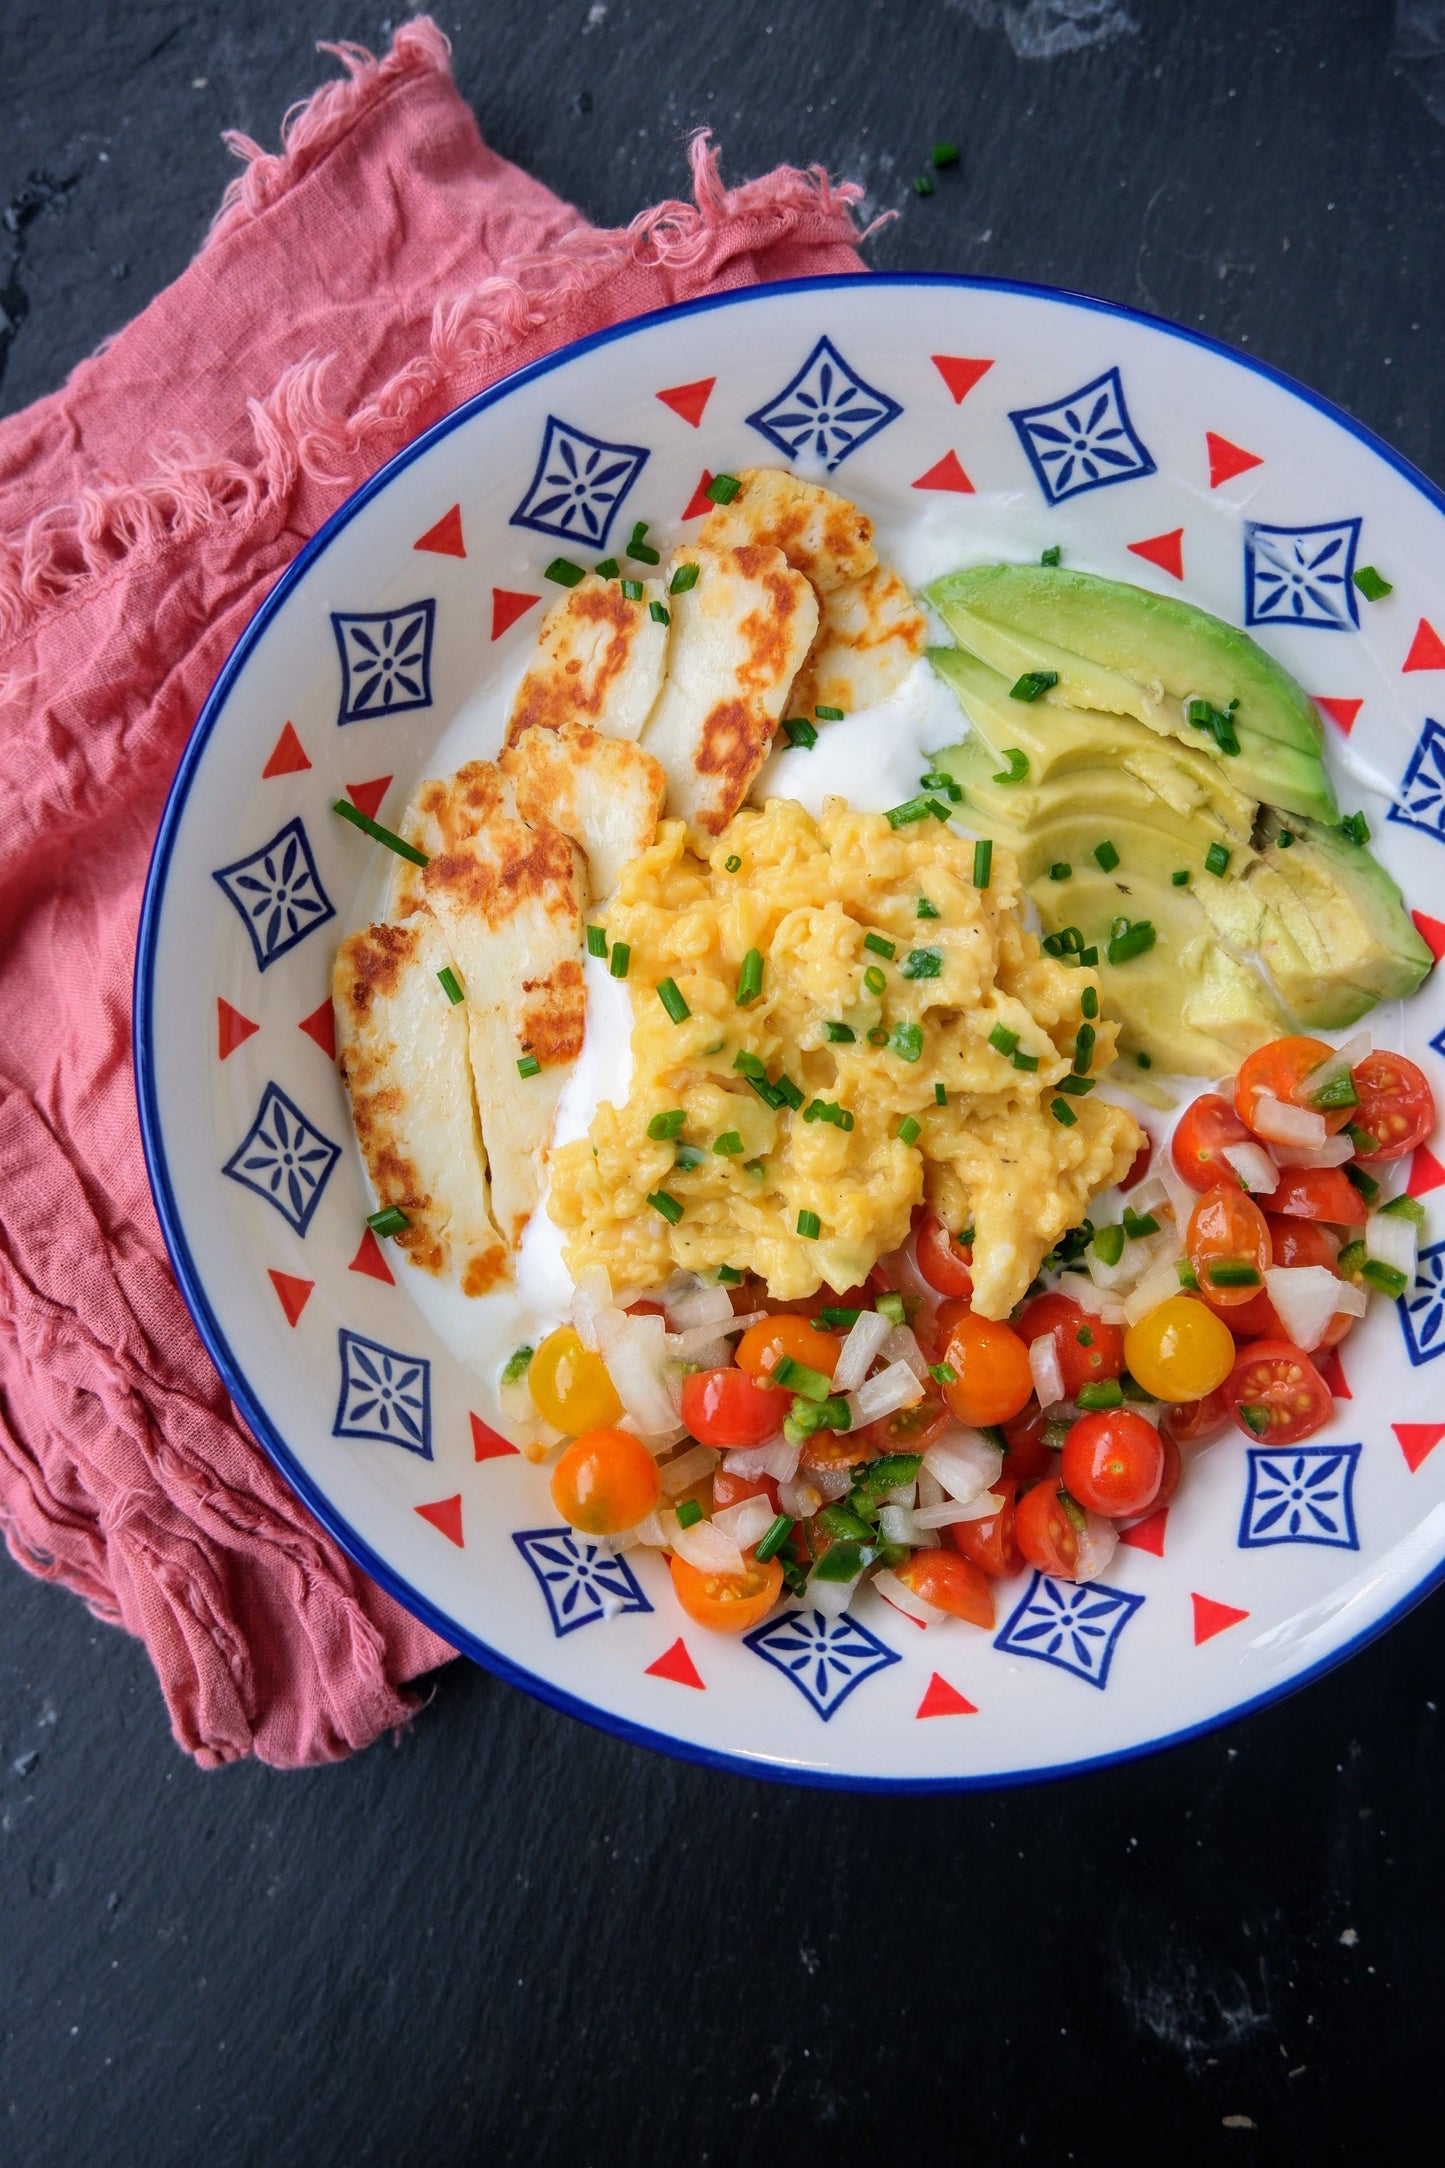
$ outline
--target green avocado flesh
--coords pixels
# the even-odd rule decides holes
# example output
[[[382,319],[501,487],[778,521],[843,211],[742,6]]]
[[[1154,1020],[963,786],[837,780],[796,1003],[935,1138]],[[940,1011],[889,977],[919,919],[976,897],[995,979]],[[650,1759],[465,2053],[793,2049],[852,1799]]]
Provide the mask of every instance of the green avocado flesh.
[[[930,664],[956,694],[971,728],[967,740],[934,760],[963,787],[962,824],[1012,850],[1047,933],[1078,927],[1085,946],[1097,947],[1102,1003],[1121,1020],[1120,1049],[1166,1071],[1215,1076],[1234,1068],[1245,1053],[1290,1029],[1345,1029],[1383,998],[1404,998],[1418,986],[1433,962],[1392,880],[1365,849],[1342,835],[1320,753],[1261,738],[1258,761],[1229,757],[1200,731],[1164,735],[1143,714],[1062,697],[1066,682],[1033,703],[1010,697],[1014,663],[995,645],[989,661],[963,648],[930,650]],[[1130,661],[1157,688],[1166,671],[1153,646],[1156,597],[1122,584],[1065,574],[1066,581],[1114,596],[1106,669],[1113,672],[1125,644],[1119,596],[1143,603]],[[1177,656],[1191,619],[1251,652],[1266,667],[1234,682],[1259,687],[1275,678],[1302,703],[1305,696],[1245,636],[1182,604],[1168,603]],[[1059,667],[1057,658],[1084,644],[1106,645],[1066,614],[1068,642],[1031,640],[1017,670]],[[1106,956],[1112,927],[1120,919],[1151,922],[1157,939],[1144,953],[1112,965]],[[1311,791],[1251,795],[1277,756],[1318,773]],[[1247,697],[1216,680],[1200,694],[1222,708]],[[937,582],[928,599],[962,633],[940,598],[972,573]],[[1326,809],[1325,819],[1296,810],[1303,797]],[[984,571],[1034,577],[1036,568],[989,567]]]

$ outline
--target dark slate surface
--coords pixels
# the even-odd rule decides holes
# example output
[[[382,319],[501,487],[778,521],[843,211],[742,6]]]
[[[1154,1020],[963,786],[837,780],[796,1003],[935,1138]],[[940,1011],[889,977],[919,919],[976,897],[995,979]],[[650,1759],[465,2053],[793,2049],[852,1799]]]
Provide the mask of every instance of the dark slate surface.
[[[1112,1773],[1013,1795],[894,1801],[787,1791],[642,1756],[458,1664],[407,1736],[340,1768],[284,1777],[252,1765],[204,1777],[176,1753],[140,1650],[8,1567],[0,1592],[0,2156],[32,2167],[142,2163],[866,2161],[925,2150],[941,2160],[1357,2162],[1390,2147],[1433,2102],[1440,1938],[1440,1597],[1339,1673],[1219,1736]],[[1264,0],[799,1],[674,8],[535,4],[444,11],[462,84],[492,142],[606,222],[681,188],[684,131],[711,121],[735,178],[788,157],[855,174],[902,218],[872,245],[875,262],[1050,279],[1181,317],[1299,372],[1445,479],[1437,353],[1445,291],[1445,83],[1438,1]],[[0,9],[0,294],[4,408],[25,405],[184,266],[228,172],[222,125],[273,141],[279,112],[317,80],[313,36],[386,37],[365,10],[253,0],[190,10],[152,0],[5,0]],[[964,159],[924,201],[908,187],[936,136],[957,138]]]

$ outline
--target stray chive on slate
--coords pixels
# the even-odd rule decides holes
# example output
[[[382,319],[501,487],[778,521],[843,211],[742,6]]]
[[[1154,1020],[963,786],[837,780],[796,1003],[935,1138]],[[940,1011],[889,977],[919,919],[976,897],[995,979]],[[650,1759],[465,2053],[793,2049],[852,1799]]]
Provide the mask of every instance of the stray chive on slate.
[[[931,195],[934,191],[934,183],[931,177],[925,173],[915,177],[912,183],[913,191],[921,197]]]
[[[679,1025],[691,1016],[691,1011],[675,981],[669,976],[659,981],[656,990],[659,998],[672,1021]]]
[[[647,1194],[646,1202],[672,1225],[676,1225],[684,1215],[684,1205],[666,1190]]]
[[[577,586],[586,576],[583,568],[572,561],[560,557],[551,561],[544,571],[544,578],[568,588]]]
[[[605,931],[601,926],[590,924],[586,928],[587,953],[594,958],[605,959],[608,952],[608,943]]]
[[[696,585],[699,577],[700,567],[697,562],[689,562],[681,565],[673,572],[669,585],[668,593],[675,595],[689,591]]]
[[[518,1075],[524,1079],[528,1079],[540,1073],[541,1065],[539,1059],[533,1055],[527,1055],[519,1058],[516,1064]]]
[[[377,1236],[385,1237],[393,1236],[409,1228],[411,1223],[407,1215],[399,1207],[391,1206],[368,1216],[366,1224]]]
[[[741,484],[738,478],[725,474],[719,474],[712,479],[705,492],[706,497],[713,503],[723,505],[731,503],[740,491]]]
[[[627,978],[629,969],[631,949],[628,943],[618,941],[613,943],[609,968],[612,978],[622,980]]]
[[[450,1004],[454,1006],[460,1004],[464,999],[464,993],[451,966],[441,968],[437,975],[443,990]]]
[[[429,863],[428,855],[362,813],[348,800],[337,800],[332,808],[334,812],[367,835],[413,864],[424,867]]]
[[[784,719],[782,730],[790,745],[802,749],[812,749],[817,743],[818,733],[813,724],[805,718]]]
[[[1041,670],[1023,673],[1010,689],[1010,697],[1025,702],[1034,702],[1059,683],[1059,673],[1055,671]]]
[[[1373,602],[1381,599],[1393,592],[1393,584],[1385,579],[1373,565],[1358,568],[1353,575],[1353,584],[1366,599]]]
[[[959,154],[957,145],[953,141],[943,140],[933,144],[931,152],[931,163],[936,170],[958,164]]]

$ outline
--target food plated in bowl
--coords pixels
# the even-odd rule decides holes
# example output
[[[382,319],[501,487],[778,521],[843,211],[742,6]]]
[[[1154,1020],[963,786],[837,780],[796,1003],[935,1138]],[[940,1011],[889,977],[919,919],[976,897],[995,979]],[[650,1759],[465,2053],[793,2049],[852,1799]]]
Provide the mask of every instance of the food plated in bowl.
[[[502,387],[405,457],[314,546],[220,688],[173,803],[148,906],[138,1019],[150,1145],[169,1234],[189,1293],[244,1406],[346,1541],[463,1644],[622,1727],[783,1773],[879,1783],[999,1780],[1139,1749],[1284,1686],[1330,1658],[1431,1573],[1427,754],[1386,794],[1429,597],[1409,587],[1440,514],[1349,428],[1248,366],[1142,320],[1018,290],[921,281],[815,286],[684,312],[621,333]],[[203,1102],[160,1081],[158,1008],[204,940],[223,1007]],[[1354,585],[1364,512],[1287,529],[1239,499],[1283,487],[1312,515],[1325,470],[1369,509],[1368,543],[1395,577]],[[290,1026],[313,1053],[330,1029],[350,1101],[253,1014],[272,965],[309,996]],[[251,848],[232,848],[241,791],[299,809]],[[1376,722],[1310,667],[1337,640]],[[1349,1425],[1361,1363],[1378,1379],[1374,1432]],[[211,882],[201,932],[172,902],[179,879]],[[1081,386],[1044,398],[1068,351],[1102,364]],[[1379,1100],[1404,1122],[1377,1138],[1355,1119]]]

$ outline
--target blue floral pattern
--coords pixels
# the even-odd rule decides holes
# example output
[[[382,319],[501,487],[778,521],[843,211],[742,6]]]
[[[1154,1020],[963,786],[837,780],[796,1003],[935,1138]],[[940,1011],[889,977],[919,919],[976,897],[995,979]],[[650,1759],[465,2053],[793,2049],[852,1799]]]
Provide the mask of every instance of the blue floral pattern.
[[[1031,1657],[1071,1673],[1101,1690],[1106,1686],[1118,1639],[1127,1622],[1146,1599],[1138,1594],[1095,1582],[1083,1583],[1061,1581],[1036,1570],[1032,1582],[994,1642],[996,1648],[1007,1653]]]
[[[1415,1280],[1411,1291],[1398,1302],[1397,1308],[1410,1362],[1417,1367],[1435,1359],[1445,1352],[1445,1240],[1422,1249],[1418,1254]]]
[[[1009,413],[1047,503],[1054,505],[1084,492],[1153,474],[1157,466],[1129,418],[1119,370],[1116,366],[1067,396],[1048,404]]]
[[[333,1436],[389,1442],[430,1461],[431,1457],[430,1361],[394,1350],[344,1327],[339,1332],[341,1383]]]
[[[213,872],[213,877],[238,912],[250,938],[259,971],[263,971],[336,914],[322,886],[303,823],[298,816],[284,825],[270,841],[244,858]]]
[[[513,1533],[513,1540],[539,1583],[558,1638],[595,1621],[629,1612],[649,1612],[653,1609],[626,1560],[569,1527]]]
[[[1437,721],[1427,718],[1402,780],[1396,800],[1389,808],[1388,820],[1417,828],[1445,842],[1445,729]]]
[[[540,457],[528,490],[509,522],[588,549],[603,548],[614,518],[651,454],[646,448],[599,439],[555,417],[549,415]]]
[[[1248,625],[1279,624],[1348,631],[1358,627],[1358,608],[1353,581],[1354,560],[1362,520],[1352,519],[1297,528],[1250,522],[1244,523],[1245,619]]]
[[[304,1238],[341,1149],[316,1128],[278,1085],[269,1081],[247,1134],[222,1169],[222,1173],[270,1202],[299,1236]]]
[[[901,1660],[895,1652],[848,1613],[832,1618],[817,1610],[794,1610],[783,1614],[744,1636],[745,1645],[787,1677],[822,1720],[827,1723],[846,1698],[867,1677]]]
[[[1238,1539],[1240,1547],[1250,1548],[1292,1543],[1358,1549],[1353,1502],[1353,1483],[1361,1448],[1359,1444],[1337,1446],[1256,1447],[1247,1449],[1248,1480]]]
[[[790,460],[817,460],[829,472],[902,413],[902,406],[858,375],[827,337],[821,337],[800,369],[779,393],[745,419]]]
[[[435,616],[435,600],[426,599],[396,610],[367,613],[332,613],[332,623],[341,659],[342,691],[337,725],[392,716],[432,705],[431,664]]]

